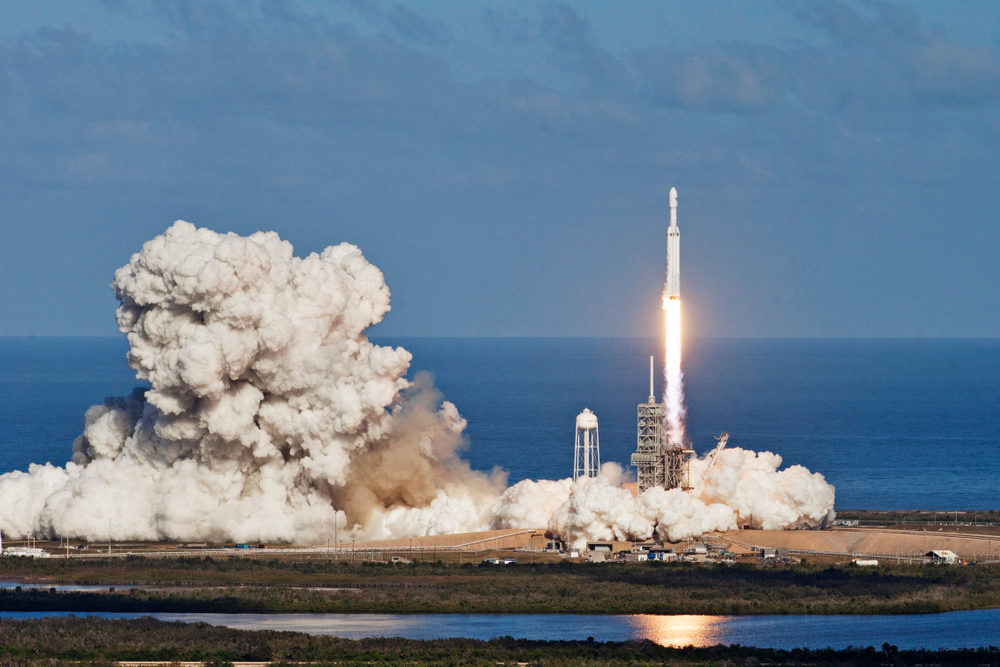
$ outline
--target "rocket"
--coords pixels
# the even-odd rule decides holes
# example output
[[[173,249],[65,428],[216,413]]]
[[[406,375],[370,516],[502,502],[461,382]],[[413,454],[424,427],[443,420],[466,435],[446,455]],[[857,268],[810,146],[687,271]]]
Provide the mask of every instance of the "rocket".
[[[667,231],[666,275],[663,299],[663,306],[666,307],[666,301],[680,298],[679,288],[680,284],[679,269],[679,245],[680,235],[677,223],[677,188],[671,187],[669,195],[670,217],[670,224]]]

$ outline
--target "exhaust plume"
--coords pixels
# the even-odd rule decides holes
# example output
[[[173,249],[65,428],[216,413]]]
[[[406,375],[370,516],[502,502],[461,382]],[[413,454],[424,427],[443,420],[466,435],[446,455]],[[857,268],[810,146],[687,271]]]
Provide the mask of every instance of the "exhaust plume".
[[[737,448],[722,450],[711,467],[708,458],[693,459],[691,469],[692,491],[651,487],[636,497],[619,485],[624,473],[616,463],[604,464],[599,477],[555,482],[522,481],[506,490],[492,510],[494,527],[533,527],[535,508],[544,508],[549,517],[546,528],[576,548],[583,548],[589,541],[658,539],[675,542],[711,532],[732,530],[745,526],[770,530],[823,527],[833,520],[834,488],[820,475],[797,465],[778,471],[782,458],[770,452],[759,453]]]
[[[112,287],[120,302],[116,321],[129,340],[128,363],[151,388],[89,408],[67,466],[38,465],[0,477],[0,527],[5,535],[154,540],[321,541],[338,528],[360,536],[380,537],[407,532],[447,532],[475,527],[486,520],[484,511],[504,486],[504,476],[474,472],[457,456],[465,423],[452,403],[444,402],[426,378],[404,379],[411,357],[405,349],[372,345],[363,333],[389,310],[389,293],[381,273],[353,245],[341,244],[304,258],[293,257],[292,246],[270,231],[245,237],[216,233],[179,220],[116,271]]]
[[[650,489],[637,498],[621,487],[625,472],[616,464],[605,464],[596,479],[526,480],[505,489],[505,474],[473,471],[457,454],[464,444],[465,419],[433,387],[428,376],[405,379],[411,357],[405,349],[373,345],[363,333],[389,311],[389,293],[382,274],[351,244],[340,244],[300,259],[275,233],[221,234],[179,220],[117,270],[111,285],[120,302],[116,321],[129,342],[128,363],[149,386],[86,410],[83,432],[73,444],[72,460],[62,467],[46,464],[0,475],[0,532],[6,537],[63,537],[88,539],[323,543],[338,530],[341,539],[389,538],[500,528],[544,528],[577,546],[594,539],[678,539],[746,524],[768,528],[816,527],[832,514],[833,486],[798,465],[778,472],[779,456],[734,449],[722,451],[711,468],[705,459],[692,462],[693,491]]]
[[[685,413],[683,390],[681,320],[681,302],[680,298],[668,299],[665,294],[663,300],[665,325],[664,388],[665,428],[668,443],[681,445],[685,443],[685,427],[684,423]]]

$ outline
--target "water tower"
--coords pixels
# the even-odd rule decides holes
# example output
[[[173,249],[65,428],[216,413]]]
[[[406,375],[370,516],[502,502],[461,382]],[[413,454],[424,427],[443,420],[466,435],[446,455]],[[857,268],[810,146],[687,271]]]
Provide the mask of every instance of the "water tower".
[[[574,481],[581,477],[596,477],[600,466],[598,423],[597,416],[586,407],[576,418],[574,468],[573,477]]]

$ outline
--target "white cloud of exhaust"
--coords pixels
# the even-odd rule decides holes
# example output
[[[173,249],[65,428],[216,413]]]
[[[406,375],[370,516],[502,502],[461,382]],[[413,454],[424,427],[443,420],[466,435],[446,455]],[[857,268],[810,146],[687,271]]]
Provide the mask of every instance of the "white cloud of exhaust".
[[[702,460],[693,463],[692,478],[699,480],[693,492],[649,490],[637,499],[619,486],[624,472],[612,464],[595,480],[523,481],[505,490],[505,474],[473,471],[459,456],[465,422],[453,404],[442,399],[427,377],[405,378],[411,356],[405,349],[373,345],[363,333],[389,311],[389,293],[382,274],[354,245],[342,244],[300,259],[273,231],[250,235],[220,234],[179,220],[116,271],[112,287],[121,303],[116,318],[129,343],[128,363],[151,388],[89,408],[66,466],[38,465],[0,476],[0,531],[7,537],[39,536],[102,539],[324,542],[337,530],[343,538],[373,538],[457,532],[492,527],[546,527],[569,541],[658,537],[674,540],[747,522],[770,528],[817,526],[833,508],[833,487],[798,465],[779,472],[780,457],[734,449],[723,451],[707,477]]]

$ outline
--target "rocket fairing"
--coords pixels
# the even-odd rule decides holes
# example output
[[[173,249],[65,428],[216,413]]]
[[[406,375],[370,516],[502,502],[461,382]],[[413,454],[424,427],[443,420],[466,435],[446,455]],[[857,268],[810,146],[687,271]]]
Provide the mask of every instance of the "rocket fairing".
[[[667,299],[680,299],[679,287],[680,283],[679,272],[679,229],[677,225],[677,189],[672,187],[669,194],[670,216],[670,224],[667,231],[666,277],[663,304],[665,309]]]

